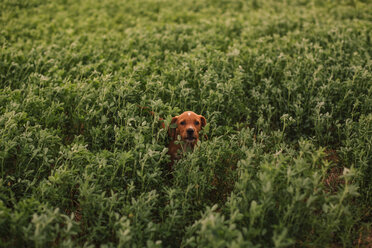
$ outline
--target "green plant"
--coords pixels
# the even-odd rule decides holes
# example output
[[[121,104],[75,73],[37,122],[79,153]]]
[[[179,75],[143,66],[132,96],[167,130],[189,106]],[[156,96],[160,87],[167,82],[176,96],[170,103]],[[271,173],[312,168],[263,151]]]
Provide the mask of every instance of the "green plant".
[[[144,0],[73,1],[5,0],[0,2],[0,247],[7,247],[93,247],[97,246],[108,247],[251,247],[356,246],[364,228],[371,225],[371,113],[372,109],[371,30],[372,7],[370,1],[321,1],[315,0],[257,1],[170,1]],[[168,135],[166,129],[161,128],[161,116],[167,128],[172,117],[189,109],[206,117],[208,125],[203,130],[207,137],[191,152],[186,153],[175,163],[173,171],[168,170],[169,157],[167,153]],[[138,106],[147,106],[154,115]]]

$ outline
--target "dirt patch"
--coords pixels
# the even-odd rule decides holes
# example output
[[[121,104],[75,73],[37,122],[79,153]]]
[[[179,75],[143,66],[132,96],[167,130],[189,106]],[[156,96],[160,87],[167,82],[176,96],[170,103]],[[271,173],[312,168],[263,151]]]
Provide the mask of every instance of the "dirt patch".
[[[337,154],[336,150],[330,149],[326,149],[325,152],[326,154],[325,159],[336,164],[339,164],[340,163],[340,159],[338,155]]]
[[[345,182],[341,177],[343,174],[343,168],[337,167],[332,167],[328,173],[328,176],[326,177],[324,181],[324,185],[326,186],[326,190],[333,193],[336,192],[337,192],[339,185],[344,184],[345,184]]]
[[[343,173],[344,168],[340,166],[340,159],[335,150],[331,149],[326,149],[328,150],[325,150],[326,155],[325,158],[326,160],[331,162],[336,165],[330,169],[327,174],[328,174],[326,178],[324,180],[324,185],[326,186],[326,190],[333,193],[338,191],[338,186],[345,183],[345,181],[340,177],[344,174]]]
[[[356,247],[361,248],[372,248],[372,229],[370,226],[369,228],[365,228],[360,232],[358,240],[356,244]]]

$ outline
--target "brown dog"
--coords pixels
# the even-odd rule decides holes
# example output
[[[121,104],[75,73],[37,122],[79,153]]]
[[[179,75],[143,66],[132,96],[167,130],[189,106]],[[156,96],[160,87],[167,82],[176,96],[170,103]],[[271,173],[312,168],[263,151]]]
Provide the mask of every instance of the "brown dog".
[[[171,123],[169,127],[169,135],[171,139],[168,149],[168,153],[171,157],[171,162],[170,166],[172,166],[175,160],[179,158],[178,153],[179,149],[183,152],[189,149],[193,149],[199,139],[199,133],[206,124],[206,119],[202,116],[195,113],[191,111],[186,111],[180,115],[173,117]],[[178,139],[177,138],[179,134],[182,142],[178,143]]]

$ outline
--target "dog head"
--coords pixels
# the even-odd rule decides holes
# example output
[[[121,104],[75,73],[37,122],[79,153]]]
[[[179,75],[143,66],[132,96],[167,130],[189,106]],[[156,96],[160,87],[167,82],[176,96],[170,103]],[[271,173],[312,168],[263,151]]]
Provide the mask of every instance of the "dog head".
[[[178,135],[182,136],[181,137],[181,140],[187,143],[191,143],[194,144],[198,141],[199,137],[199,133],[202,128],[206,125],[206,120],[204,116],[198,115],[195,113],[191,111],[187,111],[178,116],[173,117],[171,123],[169,130],[169,134],[172,139],[176,140]]]

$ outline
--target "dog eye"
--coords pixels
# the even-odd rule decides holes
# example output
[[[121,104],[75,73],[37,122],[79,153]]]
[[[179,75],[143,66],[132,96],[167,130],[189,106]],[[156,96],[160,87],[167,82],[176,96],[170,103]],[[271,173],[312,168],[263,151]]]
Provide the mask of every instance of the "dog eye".
[[[186,123],[187,122],[183,121],[179,123],[182,125],[185,125]]]
[[[195,125],[199,125],[199,121],[195,121]]]

